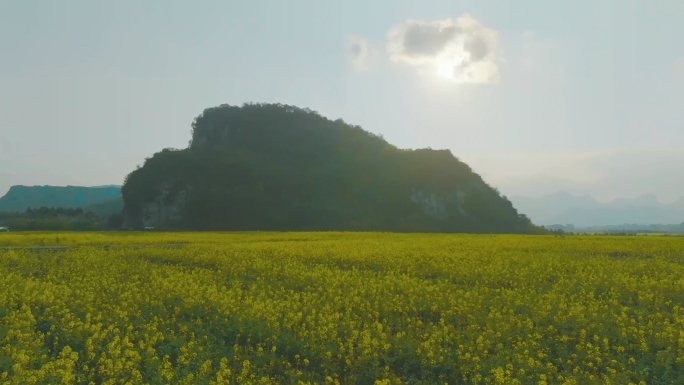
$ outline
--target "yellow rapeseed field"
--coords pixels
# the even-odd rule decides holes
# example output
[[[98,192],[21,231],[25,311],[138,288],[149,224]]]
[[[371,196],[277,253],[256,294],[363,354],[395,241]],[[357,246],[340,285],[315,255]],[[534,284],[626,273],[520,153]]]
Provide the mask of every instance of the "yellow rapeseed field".
[[[83,245],[62,251],[0,249],[0,384],[557,384],[684,384],[684,238],[660,237],[473,235],[350,233],[0,233],[0,246]],[[106,245],[149,245],[145,247],[96,247]]]

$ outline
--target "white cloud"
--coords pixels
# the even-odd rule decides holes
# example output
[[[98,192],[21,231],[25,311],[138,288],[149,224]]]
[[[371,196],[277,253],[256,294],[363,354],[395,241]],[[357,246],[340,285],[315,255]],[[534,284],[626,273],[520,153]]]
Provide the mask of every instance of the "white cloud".
[[[347,37],[346,50],[348,59],[355,71],[365,72],[370,70],[369,61],[369,44],[365,39],[357,36],[352,35]]]
[[[497,83],[500,78],[500,68],[503,62],[503,58],[499,41],[499,35],[497,31],[486,26],[467,13],[455,19],[449,19],[429,21],[417,20],[409,20],[402,24],[391,28],[387,34],[387,51],[392,61],[409,65],[423,71],[429,71],[460,83]]]

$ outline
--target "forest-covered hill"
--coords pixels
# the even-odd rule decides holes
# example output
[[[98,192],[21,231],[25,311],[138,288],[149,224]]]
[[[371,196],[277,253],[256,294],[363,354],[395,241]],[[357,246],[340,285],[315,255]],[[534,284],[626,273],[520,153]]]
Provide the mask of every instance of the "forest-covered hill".
[[[311,110],[279,104],[246,104],[242,106],[223,105],[207,109],[193,121],[191,143],[186,149],[164,149],[145,161],[144,165],[128,175],[122,188],[125,226],[137,228],[148,226],[220,230],[353,230],[475,232],[541,232],[526,216],[518,213],[509,200],[502,196],[448,150],[404,150],[391,145],[382,138],[341,120],[330,120]]]

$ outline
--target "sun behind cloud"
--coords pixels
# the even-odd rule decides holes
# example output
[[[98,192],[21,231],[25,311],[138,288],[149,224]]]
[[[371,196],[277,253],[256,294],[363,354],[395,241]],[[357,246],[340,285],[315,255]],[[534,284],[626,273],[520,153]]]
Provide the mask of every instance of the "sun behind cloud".
[[[469,14],[465,14],[455,19],[449,19],[429,21],[419,20],[409,20],[390,29],[387,34],[387,51],[392,61],[409,65],[423,72],[428,71],[440,77],[460,83],[497,83],[500,78],[500,68],[503,62],[499,39],[499,35],[497,31],[484,25]]]
[[[445,79],[451,80],[455,80],[455,73],[454,69],[458,67],[462,63],[464,59],[460,58],[456,59],[450,58],[439,58],[434,61],[433,68],[434,73],[438,76]]]

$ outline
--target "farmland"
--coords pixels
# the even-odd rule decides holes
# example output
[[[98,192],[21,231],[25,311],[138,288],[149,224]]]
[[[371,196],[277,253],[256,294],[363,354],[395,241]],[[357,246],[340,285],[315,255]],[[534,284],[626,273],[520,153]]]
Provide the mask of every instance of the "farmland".
[[[61,251],[0,249],[0,384],[96,383],[261,384],[659,384],[684,383],[684,237],[549,236],[352,233],[12,233],[0,234],[0,247],[61,245],[81,246]]]

